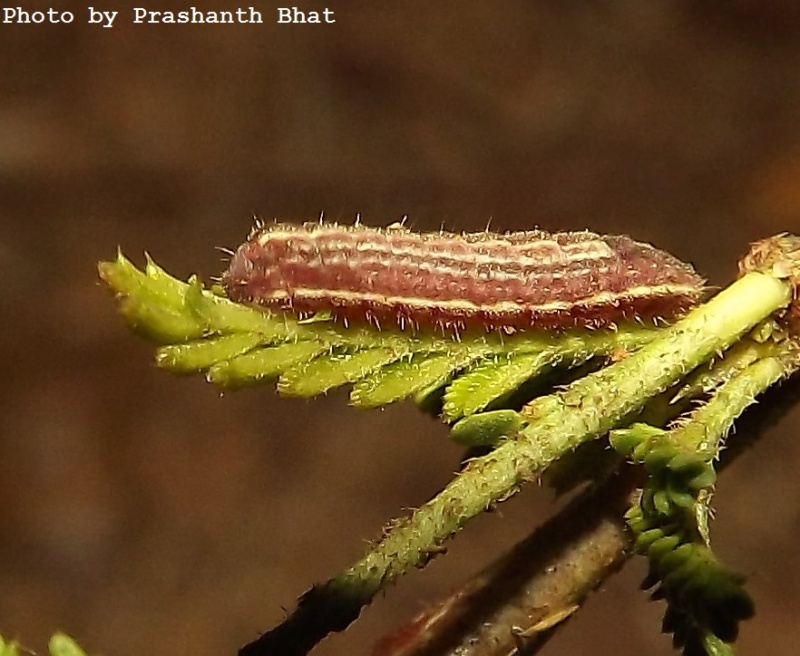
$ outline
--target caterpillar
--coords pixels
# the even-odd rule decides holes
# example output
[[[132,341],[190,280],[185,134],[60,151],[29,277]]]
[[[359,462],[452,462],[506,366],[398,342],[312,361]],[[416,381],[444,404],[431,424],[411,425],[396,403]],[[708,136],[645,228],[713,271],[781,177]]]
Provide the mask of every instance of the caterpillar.
[[[588,231],[550,233],[539,229],[525,232],[456,234],[445,232],[419,234],[397,223],[385,229],[324,223],[278,224],[257,227],[233,255],[221,282],[232,300],[305,315],[325,311],[347,323],[365,321],[378,327],[388,323],[415,330],[427,326],[456,332],[474,328],[512,332],[528,329],[558,330],[574,327],[605,327],[625,319],[657,321],[678,318],[698,302],[705,284],[692,268],[666,252],[624,236],[599,235]]]

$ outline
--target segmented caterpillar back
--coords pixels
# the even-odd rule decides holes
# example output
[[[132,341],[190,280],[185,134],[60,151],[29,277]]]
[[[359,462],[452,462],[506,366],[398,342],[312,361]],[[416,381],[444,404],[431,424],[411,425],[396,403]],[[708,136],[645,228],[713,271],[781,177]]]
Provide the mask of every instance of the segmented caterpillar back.
[[[222,279],[231,299],[302,314],[326,311],[348,322],[367,321],[377,325],[398,324],[402,327],[434,326],[455,331],[479,327],[487,330],[562,329],[577,326],[609,326],[624,319],[669,320],[678,317],[698,302],[703,290],[703,281],[691,267],[666,252],[623,236],[603,236],[586,231],[549,233],[539,230],[501,234],[486,232],[470,234],[434,233],[420,234],[396,225],[385,229],[318,223],[276,224],[258,229],[239,247]]]

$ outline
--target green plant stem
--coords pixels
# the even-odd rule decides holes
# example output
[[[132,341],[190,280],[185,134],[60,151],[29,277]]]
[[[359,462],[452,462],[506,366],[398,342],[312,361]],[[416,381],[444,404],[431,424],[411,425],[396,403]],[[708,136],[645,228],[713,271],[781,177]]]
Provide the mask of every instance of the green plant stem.
[[[411,515],[395,523],[380,542],[349,570],[320,586],[316,586],[302,597],[296,610],[284,623],[241,650],[239,655],[304,654],[328,632],[345,629],[377,592],[410,568],[423,566],[442,549],[443,543],[471,518],[515,493],[522,482],[536,479],[549,464],[582,442],[600,436],[641,408],[650,398],[669,387],[717,351],[722,352],[763,319],[791,303],[793,283],[753,270],[670,328],[664,329],[664,334],[628,358],[576,382],[563,391],[537,400],[527,410],[530,426],[486,456],[471,461],[442,492]]]
[[[766,357],[749,365],[722,386],[712,398],[692,413],[691,420],[683,423],[670,432],[671,441],[690,452],[697,452],[710,458],[718,457],[721,447],[735,420],[762,392],[797,369],[800,351],[793,342],[787,342],[781,353]]]
[[[535,654],[590,593],[618,569],[632,552],[633,537],[622,515],[639,496],[634,489],[641,484],[641,472],[625,465],[621,475],[613,475],[583,492],[557,515],[476,575],[442,602],[430,606],[422,615],[381,641],[383,656],[499,656],[517,652],[529,656]],[[722,390],[712,398],[710,414],[716,416],[715,425],[707,430],[708,405],[701,406],[674,432],[689,436],[724,434],[735,416],[765,391],[770,390],[763,403],[743,416],[744,434],[726,450],[725,466],[742,453],[745,438],[750,445],[775,418],[770,415],[778,408],[785,414],[800,391],[800,380],[782,389],[770,389],[779,378],[795,374],[800,368],[797,341],[778,344],[771,351],[780,362],[780,366],[770,357],[771,362],[738,374],[728,391]],[[740,401],[730,404],[730,398],[735,396]],[[692,442],[687,439],[684,446],[691,447]],[[775,399],[789,397],[788,402]]]

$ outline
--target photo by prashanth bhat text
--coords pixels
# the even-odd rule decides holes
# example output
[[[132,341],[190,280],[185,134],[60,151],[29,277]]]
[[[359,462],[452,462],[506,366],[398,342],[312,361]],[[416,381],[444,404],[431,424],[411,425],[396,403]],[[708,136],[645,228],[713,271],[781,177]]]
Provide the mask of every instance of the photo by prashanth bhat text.
[[[200,10],[193,6],[183,10],[156,10],[140,7],[133,7],[127,15],[131,24],[165,24],[169,25],[196,24],[263,24],[265,12],[257,10],[253,7],[247,7],[218,11]],[[70,24],[76,21],[77,12],[51,8],[31,10],[18,6],[13,7],[4,7],[0,10],[3,24],[31,25],[52,24]],[[333,10],[326,8],[318,10],[309,10],[292,6],[276,8],[272,17],[277,24],[331,24],[336,22]],[[121,16],[119,11],[100,10],[88,5],[86,12],[86,23],[106,28],[110,28],[125,21],[125,13]]]

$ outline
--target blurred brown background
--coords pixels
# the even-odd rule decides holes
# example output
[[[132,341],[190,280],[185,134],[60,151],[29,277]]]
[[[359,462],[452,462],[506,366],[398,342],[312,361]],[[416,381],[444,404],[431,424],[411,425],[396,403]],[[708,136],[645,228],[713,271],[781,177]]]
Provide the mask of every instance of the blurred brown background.
[[[224,266],[216,246],[234,247],[246,236],[253,217],[308,220],[324,211],[328,218],[385,226],[405,213],[419,230],[523,229],[533,227],[630,233],[694,262],[715,286],[727,283],[751,240],[800,226],[800,9],[792,0],[559,2],[522,0],[447,2],[353,0],[335,5],[335,26],[277,26],[275,6],[261,3],[265,25],[137,27],[124,7],[113,30],[85,25],[86,7],[75,3],[27,4],[75,11],[72,26],[0,26],[0,252],[4,371],[0,388],[0,631],[42,651],[50,631],[63,628],[96,653],[117,656],[148,654],[233,655],[238,646],[279,620],[303,590],[356,560],[386,520],[427,499],[447,481],[461,454],[438,423],[421,417],[409,403],[366,414],[348,408],[343,393],[307,402],[277,398],[269,388],[221,395],[200,379],[175,379],[153,368],[151,347],[129,336],[95,273],[96,260],[113,257],[118,244],[140,264],[145,249],[175,274],[213,276]],[[741,632],[741,654],[796,655],[800,606],[797,411],[723,476],[717,497],[716,546],[726,560],[749,575],[759,614]],[[398,625],[548,516],[551,493],[532,489],[468,528],[445,558],[407,579],[372,606],[349,632],[323,643],[319,655],[362,654],[380,633]],[[671,654],[668,638],[657,633],[662,609],[636,590],[644,565],[634,561],[549,644],[545,654]],[[172,2],[150,3],[154,9],[182,8]],[[230,3],[197,4],[208,9],[231,9]]]

